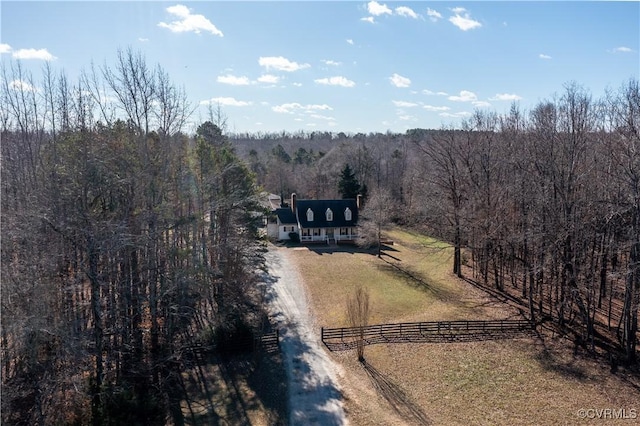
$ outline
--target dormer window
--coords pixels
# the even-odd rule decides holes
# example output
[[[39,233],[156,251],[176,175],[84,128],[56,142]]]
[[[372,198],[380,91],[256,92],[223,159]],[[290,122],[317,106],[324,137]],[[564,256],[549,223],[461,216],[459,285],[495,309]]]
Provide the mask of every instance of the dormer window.
[[[307,222],[308,221],[310,222],[314,220],[314,214],[313,212],[309,207],[306,213],[307,218]]]
[[[347,207],[345,210],[344,214],[346,222],[347,221],[351,221],[352,219],[352,214],[351,210]]]
[[[333,221],[333,213],[331,209],[329,208],[328,207],[325,213],[326,213],[326,220],[329,221]]]

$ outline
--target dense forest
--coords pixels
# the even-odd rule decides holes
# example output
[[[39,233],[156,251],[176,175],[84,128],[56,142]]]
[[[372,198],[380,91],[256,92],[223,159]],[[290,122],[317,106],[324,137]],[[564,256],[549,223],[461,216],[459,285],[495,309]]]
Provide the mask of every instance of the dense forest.
[[[244,329],[259,329],[264,323],[264,303],[259,285],[265,247],[259,233],[261,222],[259,196],[263,190],[286,197],[294,191],[301,198],[340,198],[340,179],[347,165],[367,193],[367,208],[384,209],[386,218],[400,225],[415,227],[450,242],[454,248],[453,273],[503,292],[515,292],[528,303],[528,315],[535,320],[545,319],[579,330],[582,345],[593,348],[604,335],[611,336],[625,362],[637,363],[638,307],[640,303],[640,86],[635,78],[597,99],[577,83],[568,83],[560,93],[524,112],[516,103],[504,115],[480,109],[455,128],[409,130],[405,133],[348,134],[327,132],[263,134],[227,134],[221,114],[213,114],[190,135],[184,126],[194,108],[161,67],[151,67],[139,53],[121,50],[113,66],[90,67],[75,81],[47,65],[38,81],[17,62],[3,65],[1,88],[2,270],[2,421],[8,424],[164,424],[167,416],[180,425],[180,348],[203,339],[220,339]]]
[[[263,304],[256,285],[264,251],[257,234],[260,217],[255,180],[219,127],[208,121],[199,126],[195,135],[186,135],[180,131],[191,107],[161,68],[150,68],[143,57],[130,51],[120,52],[116,66],[91,70],[74,83],[46,67],[41,86],[24,73],[18,62],[2,70],[2,421],[7,424],[164,424],[169,412],[177,425],[180,421],[180,348],[199,340],[217,338],[261,325]]]

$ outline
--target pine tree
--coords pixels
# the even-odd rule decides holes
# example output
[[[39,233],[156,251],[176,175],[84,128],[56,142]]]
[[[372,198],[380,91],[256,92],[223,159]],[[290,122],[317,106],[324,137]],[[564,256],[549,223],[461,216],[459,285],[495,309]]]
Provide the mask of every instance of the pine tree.
[[[361,186],[349,164],[346,164],[340,174],[340,179],[338,184],[338,188],[339,192],[343,199],[355,199],[361,190]]]

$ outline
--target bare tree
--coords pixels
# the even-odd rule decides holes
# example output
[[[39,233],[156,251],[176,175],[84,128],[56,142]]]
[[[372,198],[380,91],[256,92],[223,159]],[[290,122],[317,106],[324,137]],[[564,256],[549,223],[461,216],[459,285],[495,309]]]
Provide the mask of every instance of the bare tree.
[[[145,134],[149,133],[153,106],[153,102],[156,98],[155,72],[149,68],[144,58],[140,52],[135,52],[130,48],[125,51],[118,50],[117,61],[114,69],[105,65],[102,69],[102,73],[107,84],[118,99],[118,105],[125,113],[128,119],[141,131]]]
[[[375,245],[377,246],[377,256],[381,257],[382,230],[384,226],[390,223],[396,210],[396,205],[397,201],[392,196],[390,191],[385,189],[380,188],[373,193],[366,202],[364,206],[359,212],[358,222],[360,230],[359,234],[364,238],[359,244],[368,247]]]
[[[369,297],[369,292],[359,283],[352,295],[348,297],[346,308],[348,324],[352,327],[357,327],[359,331],[359,338],[357,339],[356,346],[358,360],[361,362],[365,362],[364,353],[364,329],[368,324],[370,312]]]

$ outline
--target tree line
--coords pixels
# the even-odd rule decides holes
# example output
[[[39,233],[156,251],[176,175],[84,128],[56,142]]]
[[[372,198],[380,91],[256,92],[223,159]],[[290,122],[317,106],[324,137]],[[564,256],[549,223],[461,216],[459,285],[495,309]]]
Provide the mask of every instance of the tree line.
[[[255,178],[217,125],[209,121],[200,125],[194,135],[184,134],[183,127],[192,110],[182,90],[175,86],[160,66],[151,68],[141,54],[119,50],[115,66],[92,66],[75,81],[45,65],[42,80],[37,82],[18,62],[3,63],[1,95],[2,261],[2,422],[9,424],[165,424],[168,418],[182,425],[181,350],[195,342],[208,342],[258,327],[264,319],[262,293],[257,286],[264,248],[258,237],[259,210]]]
[[[465,262],[470,268],[473,278],[500,291],[517,288],[528,302],[531,319],[552,318],[561,326],[572,324],[580,330],[579,340],[592,349],[603,330],[612,331],[621,347],[626,361],[637,362],[638,307],[640,298],[639,254],[640,184],[640,92],[637,80],[631,80],[618,90],[609,92],[603,99],[594,99],[586,89],[575,83],[567,84],[561,94],[553,99],[541,102],[526,114],[514,106],[506,115],[478,112],[464,122],[461,130],[444,130],[425,135],[416,130],[409,134],[422,159],[428,193],[439,201],[430,206],[429,218],[444,229],[454,246],[453,272],[462,277]],[[596,324],[604,326],[598,332]]]

